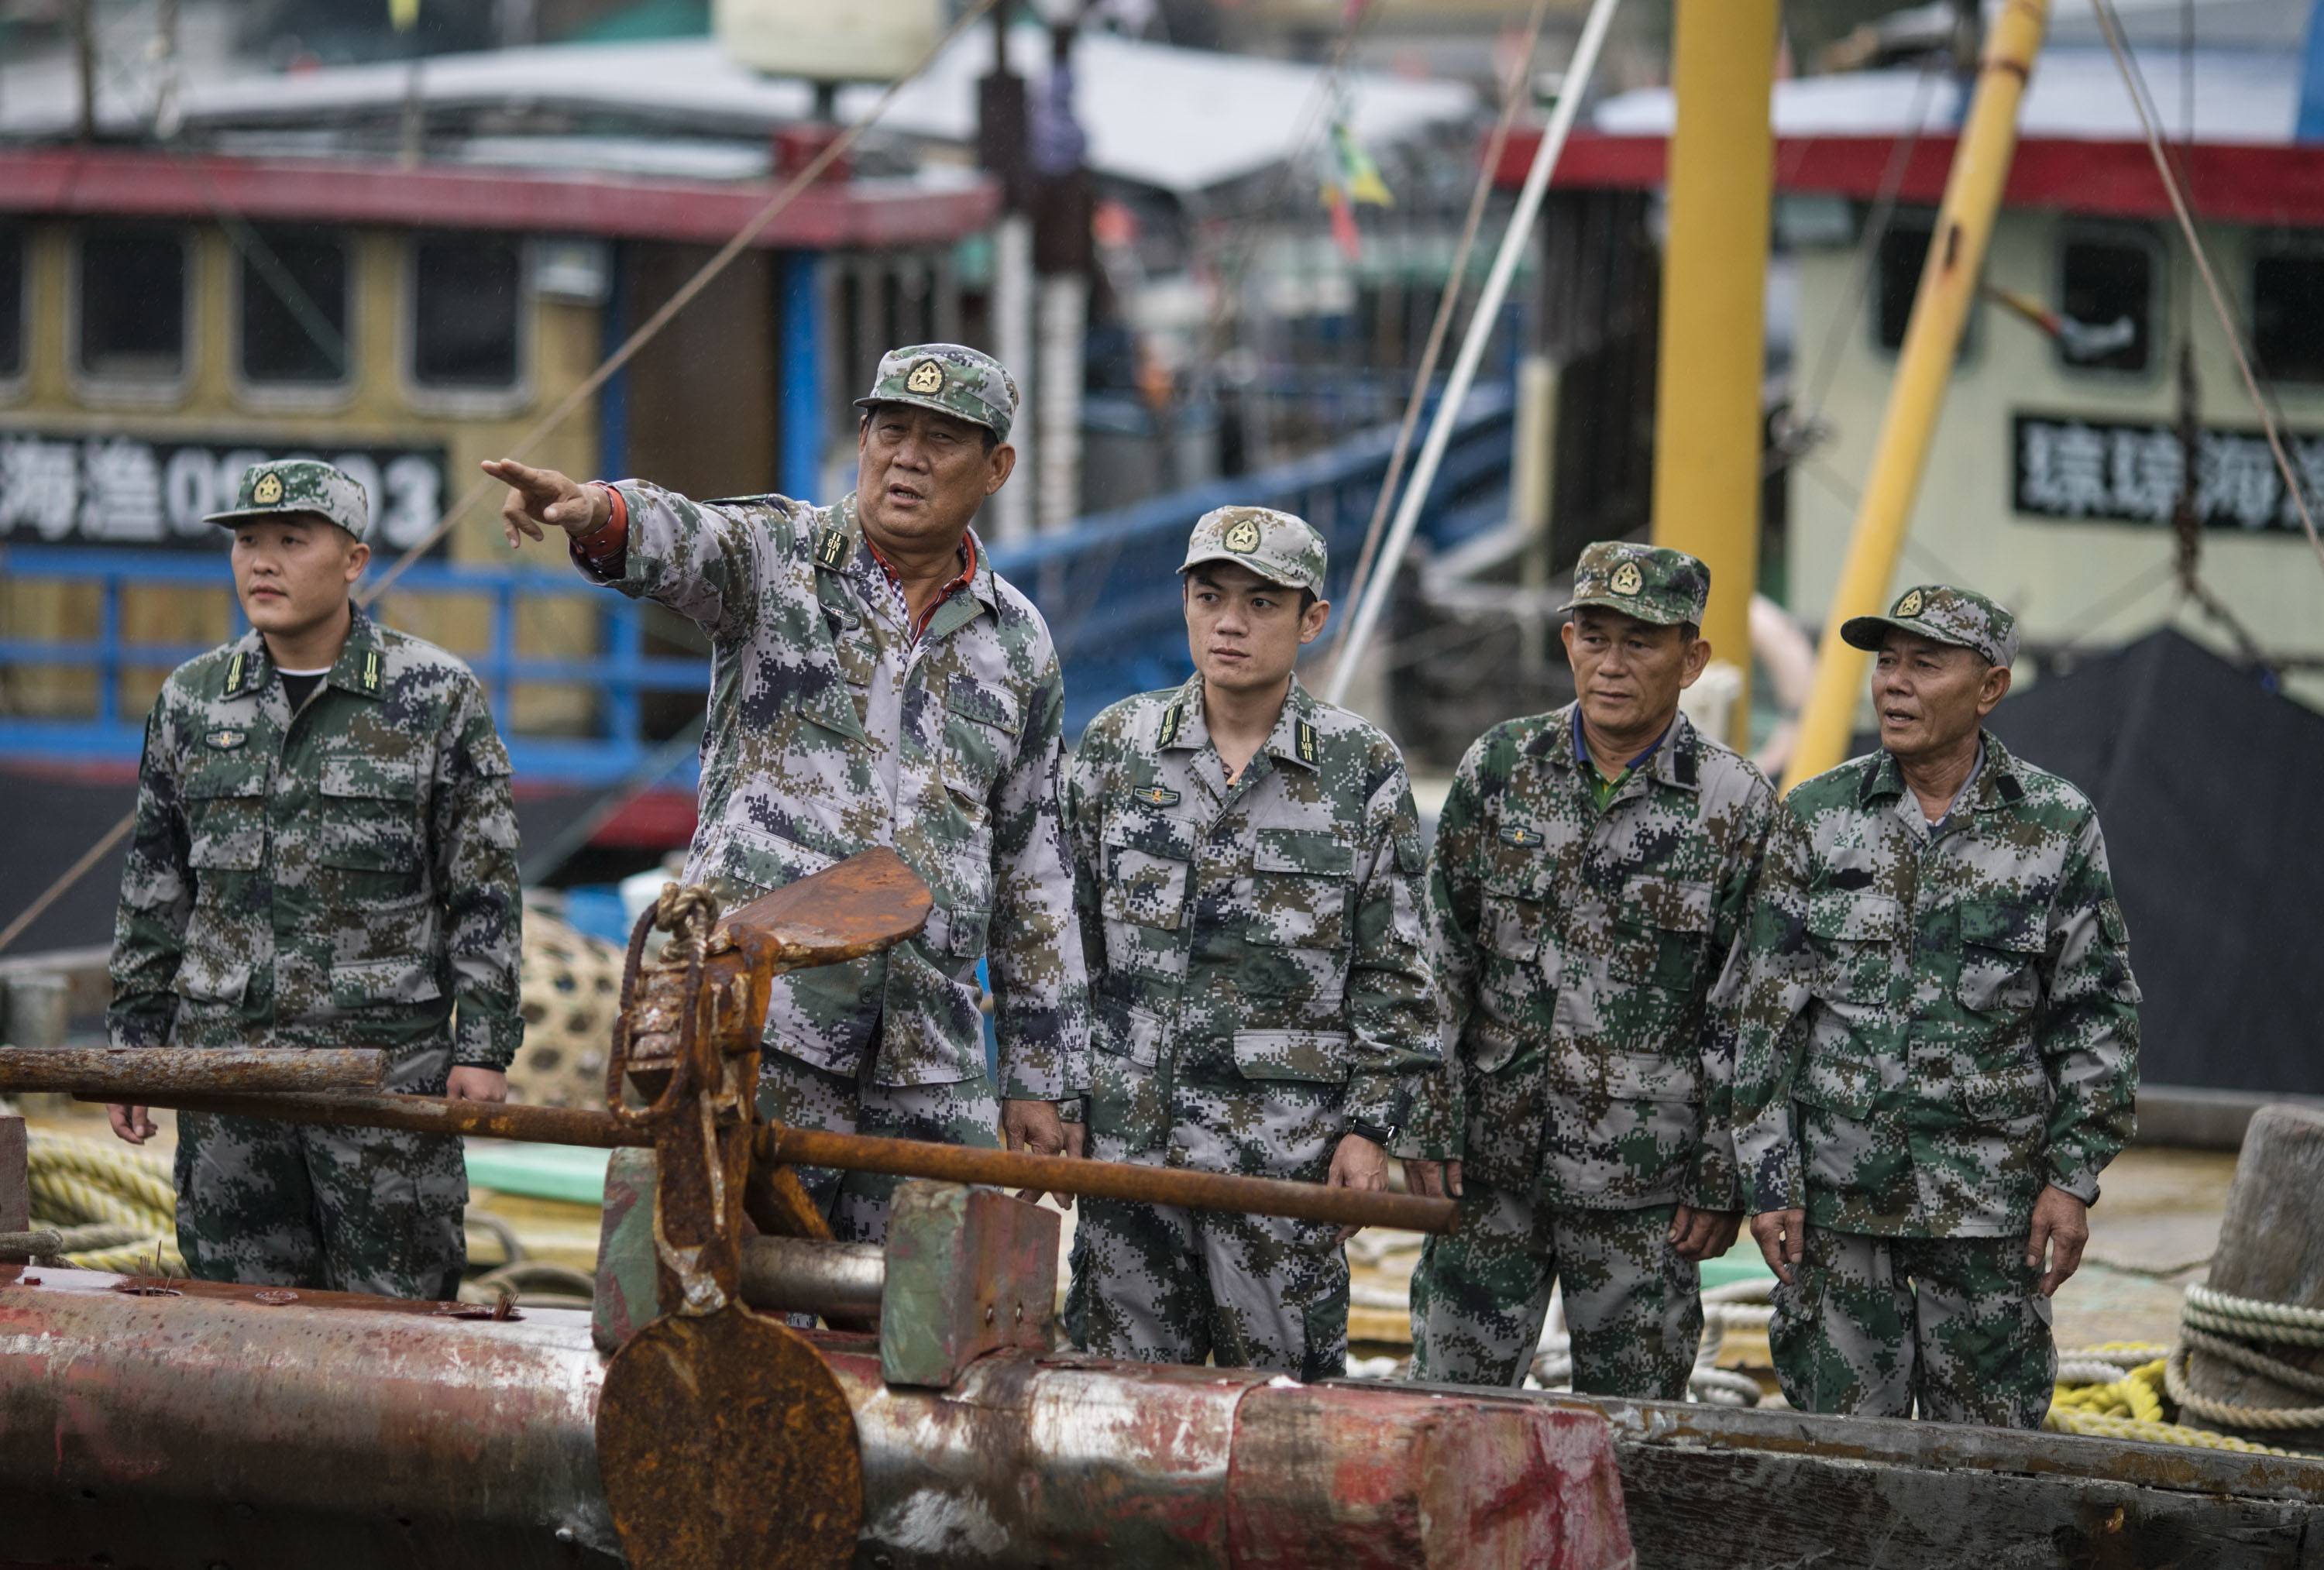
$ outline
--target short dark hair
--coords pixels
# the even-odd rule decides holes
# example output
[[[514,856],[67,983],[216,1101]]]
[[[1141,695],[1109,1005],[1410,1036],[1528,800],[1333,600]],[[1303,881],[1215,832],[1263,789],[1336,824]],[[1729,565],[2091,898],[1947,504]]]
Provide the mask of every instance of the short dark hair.
[[[1690,644],[1701,637],[1700,624],[1692,620],[1684,620],[1678,624],[1682,634],[1682,641]]]

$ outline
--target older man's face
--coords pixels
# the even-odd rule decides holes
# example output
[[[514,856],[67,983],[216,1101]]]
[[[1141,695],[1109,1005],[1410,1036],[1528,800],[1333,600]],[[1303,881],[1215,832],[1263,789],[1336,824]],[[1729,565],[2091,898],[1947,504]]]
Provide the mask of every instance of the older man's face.
[[[986,497],[999,489],[1013,467],[1014,449],[1003,443],[987,449],[985,430],[973,423],[918,406],[889,402],[868,409],[859,429],[858,512],[875,543],[892,550],[956,542]]]
[[[1989,664],[1978,652],[1894,629],[1886,634],[1877,657],[1870,686],[1882,748],[1904,760],[1944,752],[1973,734],[2008,689],[2011,675],[2007,667]]]

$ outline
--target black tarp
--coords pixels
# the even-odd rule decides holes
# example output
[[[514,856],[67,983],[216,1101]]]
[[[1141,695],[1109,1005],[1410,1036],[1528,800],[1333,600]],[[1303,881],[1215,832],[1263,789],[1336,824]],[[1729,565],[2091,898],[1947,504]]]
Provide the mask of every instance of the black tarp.
[[[1988,724],[2019,756],[2074,783],[2095,802],[2130,932],[2133,966],[2144,994],[2141,1079],[2147,1083],[2324,1095],[2324,716],[2266,689],[2258,674],[2240,670],[2174,631],[2164,630],[2006,698]]]

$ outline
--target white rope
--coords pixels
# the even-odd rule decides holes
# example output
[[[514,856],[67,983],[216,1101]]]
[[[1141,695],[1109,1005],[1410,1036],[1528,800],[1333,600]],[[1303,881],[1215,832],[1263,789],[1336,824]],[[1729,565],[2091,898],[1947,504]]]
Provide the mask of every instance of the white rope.
[[[1332,672],[1325,697],[1330,702],[1341,703],[1394,588],[1398,569],[1502,305],[1526,242],[1532,232],[1553,171],[1565,144],[1594,74],[1609,24],[1620,0],[1593,0],[1549,124],[1545,130],[1472,315],[1421,453],[1406,486],[1395,520]]]

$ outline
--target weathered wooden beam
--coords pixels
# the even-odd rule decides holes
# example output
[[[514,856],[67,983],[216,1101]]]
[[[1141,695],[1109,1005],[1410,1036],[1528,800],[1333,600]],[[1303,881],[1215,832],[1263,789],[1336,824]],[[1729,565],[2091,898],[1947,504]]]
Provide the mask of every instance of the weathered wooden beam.
[[[379,1049],[172,1048],[90,1048],[29,1049],[0,1047],[0,1092],[58,1092],[88,1095],[112,1101],[137,1101],[169,1094],[227,1094],[376,1089],[383,1079],[385,1054]]]

